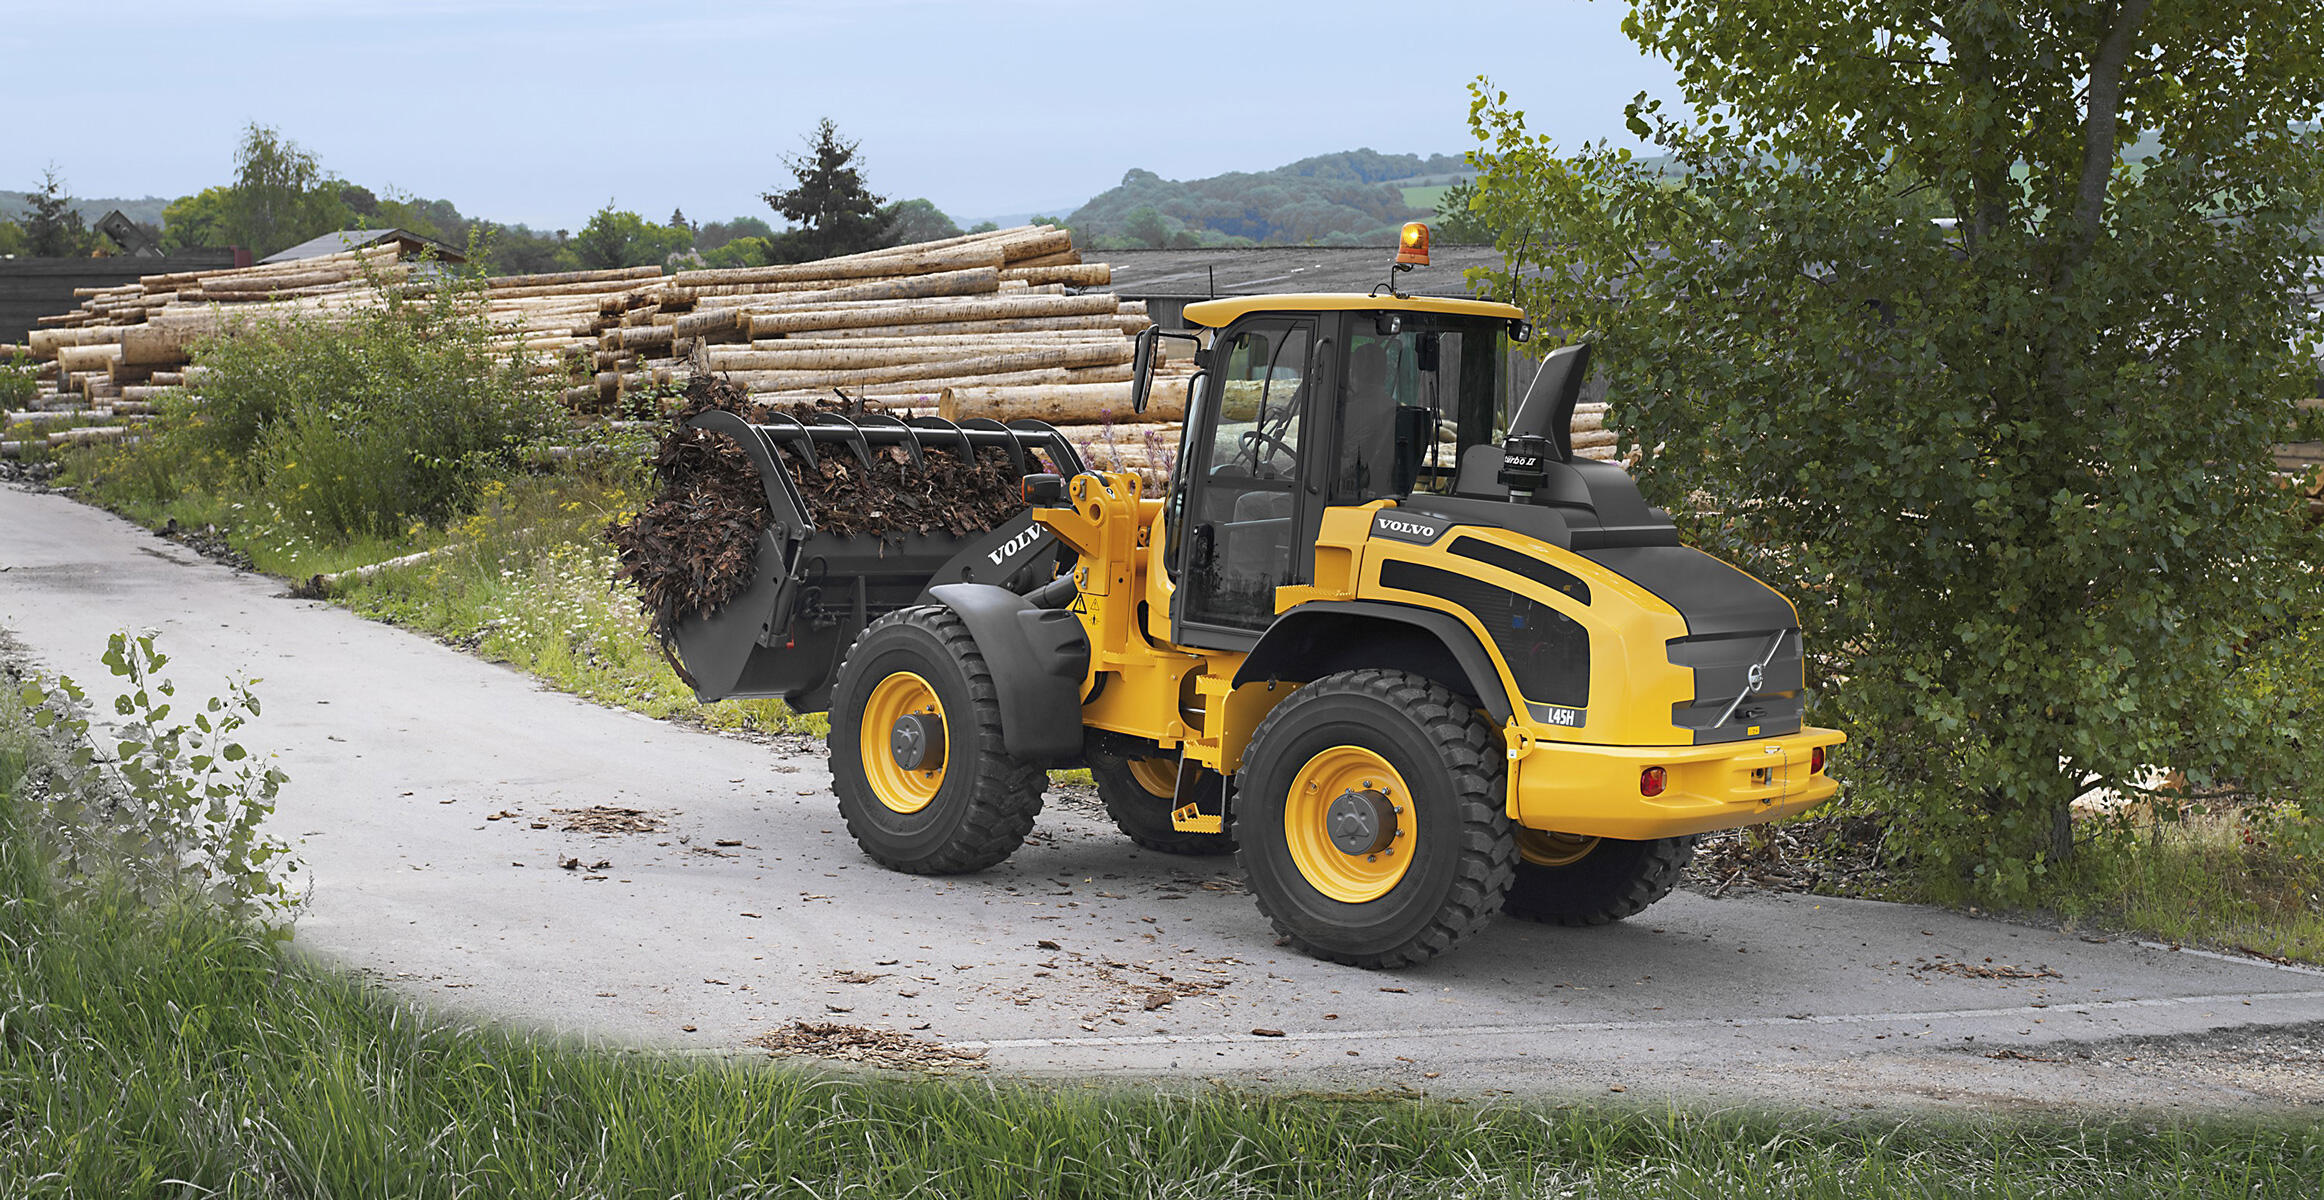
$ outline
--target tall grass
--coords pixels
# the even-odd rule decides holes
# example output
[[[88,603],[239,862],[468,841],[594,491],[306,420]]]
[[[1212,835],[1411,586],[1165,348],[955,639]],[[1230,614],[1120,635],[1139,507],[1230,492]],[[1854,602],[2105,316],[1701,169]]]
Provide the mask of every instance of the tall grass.
[[[2324,866],[2307,820],[2265,810],[2229,808],[2180,814],[2167,819],[2149,812],[2127,820],[2118,834],[2098,841],[2063,870],[2053,890],[2057,912],[2071,920],[2109,928],[2134,930],[2169,941],[2212,944],[2227,949],[2324,965]]]

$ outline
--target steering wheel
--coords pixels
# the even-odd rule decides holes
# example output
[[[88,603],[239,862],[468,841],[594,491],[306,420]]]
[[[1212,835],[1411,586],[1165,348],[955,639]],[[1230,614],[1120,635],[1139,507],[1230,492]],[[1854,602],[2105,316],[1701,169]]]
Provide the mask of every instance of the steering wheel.
[[[1239,441],[1242,451],[1256,466],[1274,470],[1271,460],[1278,453],[1290,462],[1280,471],[1288,475],[1297,465],[1296,449],[1274,432],[1256,428],[1241,433]]]

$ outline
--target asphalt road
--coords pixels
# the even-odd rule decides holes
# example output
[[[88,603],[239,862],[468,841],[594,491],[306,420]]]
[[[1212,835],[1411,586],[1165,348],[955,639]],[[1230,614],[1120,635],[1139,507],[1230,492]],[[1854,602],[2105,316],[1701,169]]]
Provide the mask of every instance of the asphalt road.
[[[289,773],[274,829],[298,841],[314,887],[296,944],[440,1008],[596,1040],[724,1052],[795,1021],[866,1025],[981,1053],[990,1070],[1021,1075],[1216,1078],[1339,1090],[1748,1099],[1836,1110],[1900,1106],[2229,1107],[2324,1102],[2324,972],[2080,936],[1911,906],[1790,896],[1713,899],[1681,892],[1632,922],[1589,931],[1499,922],[1445,961],[1382,974],[1315,962],[1278,947],[1228,861],[1141,852],[1112,830],[1090,796],[1054,788],[1032,842],[999,869],[936,880],[884,872],[858,855],[838,819],[820,744],[749,742],[597,707],[435,642],[285,594],[281,582],[227,569],[109,515],[59,497],[0,485],[0,625],[41,668],[74,676],[111,712],[101,654],[110,631],[158,629],[182,698],[220,692],[228,675],[258,676],[265,712],[242,737]],[[565,830],[572,813],[595,805],[645,810],[655,830],[604,834]]]

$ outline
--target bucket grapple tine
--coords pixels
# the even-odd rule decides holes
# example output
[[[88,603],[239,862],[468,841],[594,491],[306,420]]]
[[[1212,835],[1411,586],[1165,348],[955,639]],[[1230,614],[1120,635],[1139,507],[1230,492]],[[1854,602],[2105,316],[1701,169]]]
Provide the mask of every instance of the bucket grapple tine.
[[[904,421],[891,415],[875,413],[863,413],[854,418],[859,427],[887,429],[893,428],[901,434],[901,440],[906,449],[914,471],[925,470],[921,443],[918,437]]]
[[[779,426],[753,426],[733,412],[711,408],[688,419],[688,426],[724,435],[736,443],[752,461],[757,470],[776,525],[786,538],[801,539],[814,534],[815,528],[805,502],[788,470],[782,466],[775,448]],[[814,458],[810,450],[805,456],[812,466]]]
[[[915,417],[906,422],[913,429],[945,433],[958,444],[958,453],[964,461],[974,461],[974,446],[967,434],[954,422],[938,417]]]
[[[986,430],[998,432],[1005,435],[1001,442],[1002,447],[1009,455],[1014,471],[1021,477],[1028,474],[1024,449],[1019,439],[1009,427],[998,421],[987,418],[969,418],[958,423],[964,431],[975,430]]]
[[[820,464],[813,445],[813,439],[806,425],[788,414],[775,413],[769,414],[762,428],[772,431],[767,434],[769,439],[791,447],[798,451],[809,469],[820,472]],[[776,435],[777,431],[783,434],[779,439]]]
[[[1059,474],[1068,477],[1084,473],[1088,469],[1063,433],[1048,423],[1030,417],[1008,422],[1007,429],[1039,435],[1046,443],[1046,448]]]
[[[838,437],[843,440],[853,449],[864,468],[870,470],[872,463],[870,446],[862,428],[856,422],[836,413],[822,412],[814,415],[812,429],[833,429],[838,431]]]

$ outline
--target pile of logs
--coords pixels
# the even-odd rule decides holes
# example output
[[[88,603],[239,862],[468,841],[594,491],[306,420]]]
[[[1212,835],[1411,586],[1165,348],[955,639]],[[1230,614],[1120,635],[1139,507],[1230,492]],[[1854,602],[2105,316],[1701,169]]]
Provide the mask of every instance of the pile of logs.
[[[2276,446],[2273,452],[2281,482],[2305,500],[2310,525],[2324,527],[2324,442],[2296,442]],[[2309,412],[2324,411],[2324,398],[2301,401],[2301,408]]]
[[[855,403],[958,417],[1040,416],[1058,423],[1098,425],[1128,417],[1131,336],[1149,324],[1142,305],[1107,294],[1111,267],[1082,262],[1065,229],[1025,226],[801,264],[664,273],[656,267],[486,278],[475,287],[475,300],[496,332],[491,348],[536,375],[563,381],[561,395],[578,422],[666,416],[688,374],[706,369],[765,399],[832,401],[839,392]],[[37,363],[39,396],[0,426],[53,443],[128,437],[169,388],[199,389],[192,353],[201,339],[419,293],[430,284],[392,245],[252,268],[146,276],[132,284],[80,290],[74,311],[42,318],[22,352]]]
[[[1130,412],[1131,337],[1150,324],[1143,305],[1110,294],[1111,267],[1082,261],[1066,229],[1031,225],[805,263],[664,273],[655,266],[485,278],[470,293],[494,331],[493,350],[558,387],[577,423],[665,418],[679,406],[681,386],[694,372],[709,371],[764,402],[861,405],[900,414],[1008,420],[1035,418],[1063,427],[1093,468],[1136,472],[1157,490],[1173,469],[1191,360],[1165,356],[1146,413]],[[201,369],[191,358],[202,339],[424,294],[434,282],[427,269],[388,245],[277,264],[146,276],[130,284],[81,290],[75,310],[42,319],[20,351],[34,361],[40,393],[26,411],[5,414],[0,453],[19,452],[35,438],[52,444],[130,438],[165,394],[198,395]],[[1615,436],[1603,428],[1604,405],[1584,405],[1573,423],[1577,452],[1611,459]]]
[[[51,445],[122,440],[150,418],[158,400],[197,379],[199,369],[191,366],[192,349],[201,339],[309,315],[321,316],[376,302],[383,289],[399,290],[411,283],[416,265],[398,261],[399,249],[392,245],[256,267],[150,275],[124,285],[74,289],[80,302],[71,312],[41,317],[22,347],[0,347],[0,363],[31,359],[38,389],[29,409],[5,413],[0,425],[13,440],[0,442],[0,455],[17,456],[36,436]]]

